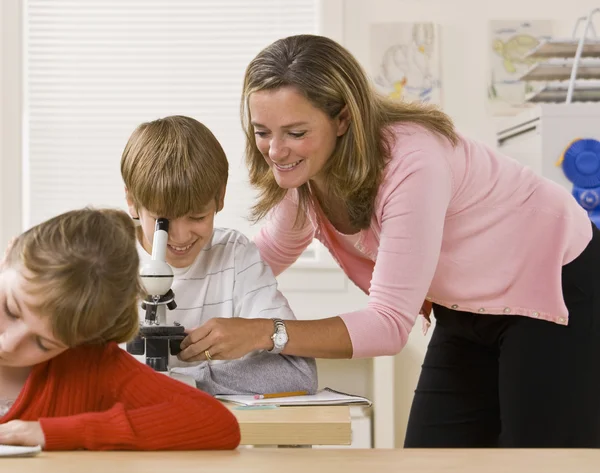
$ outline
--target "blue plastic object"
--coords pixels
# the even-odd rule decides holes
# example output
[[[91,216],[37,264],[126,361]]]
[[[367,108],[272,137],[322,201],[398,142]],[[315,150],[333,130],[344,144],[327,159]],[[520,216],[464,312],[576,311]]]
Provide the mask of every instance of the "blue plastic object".
[[[600,187],[600,142],[593,139],[582,139],[574,142],[567,149],[564,154],[564,159],[562,164],[563,170],[566,176],[575,186],[583,188],[595,188]]]
[[[587,210],[588,214],[595,225],[600,227],[600,141],[593,139],[581,139],[573,142],[567,149],[564,154],[562,164],[562,168],[565,175],[573,184],[572,194],[580,205]]]

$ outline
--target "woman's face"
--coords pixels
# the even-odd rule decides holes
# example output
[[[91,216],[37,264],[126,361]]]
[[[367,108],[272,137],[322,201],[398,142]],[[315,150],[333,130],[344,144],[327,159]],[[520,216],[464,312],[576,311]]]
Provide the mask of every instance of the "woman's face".
[[[270,167],[279,186],[286,189],[299,187],[311,180],[320,186],[325,184],[322,180],[322,170],[335,149],[337,139],[345,133],[349,124],[349,117],[345,108],[334,120],[310,102],[293,87],[283,87],[278,89],[253,92],[249,98],[249,107],[251,123],[254,129],[256,145]]]
[[[14,367],[29,367],[46,361],[65,351],[68,348],[54,337],[50,324],[50,317],[39,313],[31,307],[38,305],[40,296],[35,297],[29,294],[31,284],[16,269],[9,267],[1,267],[0,272],[0,365]]]

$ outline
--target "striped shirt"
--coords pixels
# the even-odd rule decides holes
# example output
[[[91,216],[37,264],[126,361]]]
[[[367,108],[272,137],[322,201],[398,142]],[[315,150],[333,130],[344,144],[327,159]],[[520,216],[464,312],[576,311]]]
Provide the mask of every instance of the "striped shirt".
[[[264,263],[256,246],[240,232],[231,229],[215,228],[211,240],[188,268],[173,268],[175,278],[172,287],[177,305],[176,309],[166,311],[167,324],[179,323],[189,330],[198,327],[213,318],[278,318],[286,320],[296,320],[286,298],[279,292],[276,280],[269,266]],[[305,390],[313,393],[317,387],[316,365],[314,359],[270,354],[266,352],[251,352],[239,360],[214,360],[210,362],[184,362],[171,355],[169,365],[174,371],[194,377],[199,388],[214,394],[254,393]],[[138,242],[138,251],[142,265],[152,258]],[[140,321],[145,319],[145,311],[140,308]]]

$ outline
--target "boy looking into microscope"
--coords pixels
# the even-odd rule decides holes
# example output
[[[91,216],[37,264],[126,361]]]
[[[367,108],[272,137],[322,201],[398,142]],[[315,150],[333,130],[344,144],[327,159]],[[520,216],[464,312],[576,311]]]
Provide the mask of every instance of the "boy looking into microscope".
[[[171,371],[194,377],[198,388],[212,394],[268,393],[298,391],[315,392],[317,388],[317,374],[315,360],[280,354],[286,344],[285,320],[296,319],[286,299],[278,290],[276,280],[268,265],[263,262],[255,245],[237,230],[214,227],[215,214],[223,209],[228,173],[228,161],[219,142],[208,128],[193,118],[182,116],[172,116],[139,125],[127,142],[121,161],[121,172],[126,190],[126,199],[131,217],[139,219],[138,250],[142,264],[150,258],[156,218],[170,219],[166,257],[174,272],[173,290],[178,307],[167,312],[167,324],[179,323],[185,327],[188,335],[182,343],[183,350],[177,359],[170,360]],[[225,352],[219,342],[218,325],[233,317],[252,319],[248,326],[250,332],[254,326],[257,333],[263,333],[266,323],[273,327],[273,349],[265,351],[256,350],[240,358],[230,351]],[[204,335],[211,330],[212,334],[209,347]],[[257,338],[248,333],[249,344]],[[203,340],[196,340],[201,332]]]

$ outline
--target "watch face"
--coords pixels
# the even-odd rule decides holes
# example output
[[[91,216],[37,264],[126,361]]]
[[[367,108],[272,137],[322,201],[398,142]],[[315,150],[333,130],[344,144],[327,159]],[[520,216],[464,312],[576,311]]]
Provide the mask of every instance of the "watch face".
[[[284,345],[287,341],[287,335],[283,333],[279,333],[275,335],[274,342],[275,345],[278,346]]]

